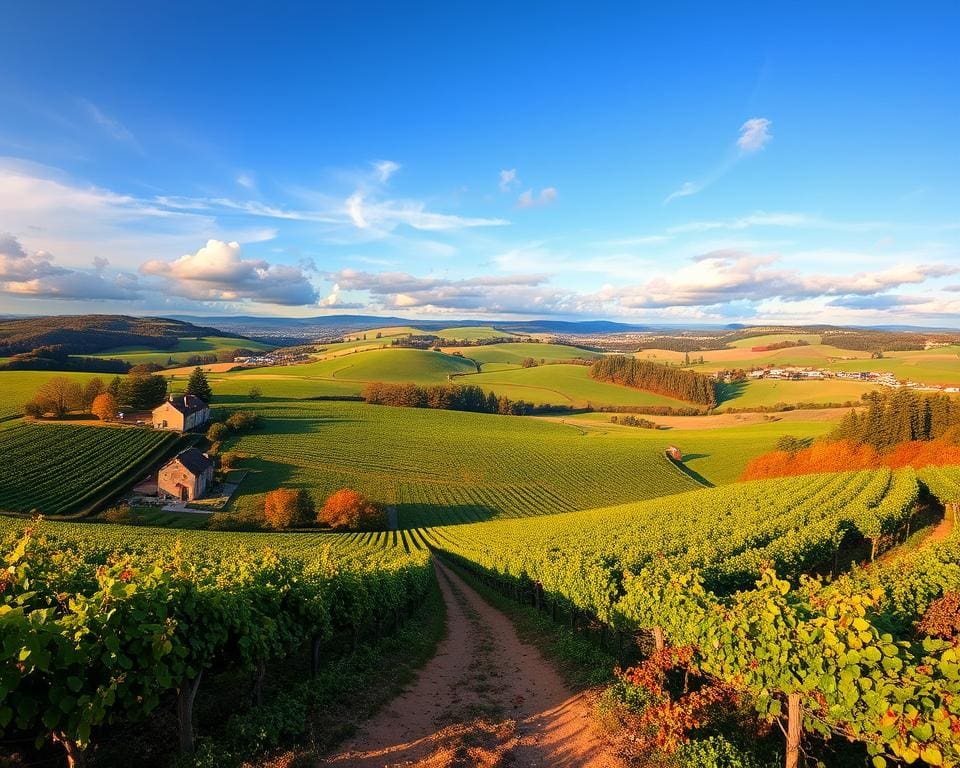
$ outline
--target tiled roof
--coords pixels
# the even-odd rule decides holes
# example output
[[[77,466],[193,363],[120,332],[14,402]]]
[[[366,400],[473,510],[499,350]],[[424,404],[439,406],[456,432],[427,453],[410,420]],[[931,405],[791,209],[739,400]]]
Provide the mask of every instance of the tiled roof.
[[[173,397],[168,401],[170,405],[180,412],[185,415],[190,415],[208,407],[207,403],[201,399],[193,395],[185,395]]]
[[[212,460],[196,448],[188,448],[177,454],[173,461],[179,461],[193,476],[198,476],[214,465]]]

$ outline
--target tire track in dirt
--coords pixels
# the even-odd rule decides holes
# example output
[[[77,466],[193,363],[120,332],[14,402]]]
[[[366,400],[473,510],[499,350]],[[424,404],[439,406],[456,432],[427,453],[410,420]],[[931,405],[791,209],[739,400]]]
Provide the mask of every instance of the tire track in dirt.
[[[535,648],[521,641],[508,618],[488,604],[458,576],[435,560],[435,569],[446,606],[448,629],[433,658],[422,670],[413,684],[370,720],[361,725],[356,735],[332,754],[319,762],[319,766],[340,768],[459,767],[498,768],[503,765],[518,768],[620,768],[623,764],[610,755],[593,728],[591,707],[582,694],[573,694]]]

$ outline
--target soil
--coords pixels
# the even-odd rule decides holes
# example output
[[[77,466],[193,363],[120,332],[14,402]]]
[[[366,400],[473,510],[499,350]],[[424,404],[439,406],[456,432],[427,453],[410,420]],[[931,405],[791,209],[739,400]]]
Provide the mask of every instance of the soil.
[[[447,634],[434,656],[411,686],[364,725],[337,752],[320,761],[319,765],[340,768],[394,768],[405,767],[436,768],[477,766],[483,768],[621,768],[622,763],[610,754],[602,738],[593,729],[592,705],[587,694],[571,692],[535,647],[521,642],[511,622],[445,566],[435,561],[437,576],[447,610]]]

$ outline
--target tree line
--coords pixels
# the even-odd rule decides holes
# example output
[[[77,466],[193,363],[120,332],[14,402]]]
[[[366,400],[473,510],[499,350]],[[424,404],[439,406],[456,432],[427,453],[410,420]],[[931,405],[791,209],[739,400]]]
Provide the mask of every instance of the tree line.
[[[747,465],[741,479],[748,480],[825,472],[847,471],[888,467],[892,468],[937,466],[960,464],[960,402],[945,395],[923,393],[905,389],[890,392],[870,392],[863,397],[866,407],[850,411],[826,438],[817,442],[786,436],[779,440],[774,451],[756,457]]]
[[[905,442],[937,440],[951,433],[956,437],[960,432],[960,402],[946,395],[923,393],[907,389],[898,389],[892,392],[872,392],[864,396],[865,408],[850,411],[841,421],[830,437],[834,441],[845,440],[857,445],[868,445],[880,452],[890,451]]]
[[[636,388],[706,406],[711,408],[717,406],[717,393],[714,379],[701,373],[681,368],[669,366],[622,355],[614,355],[600,358],[591,365],[590,374],[594,379]]]
[[[473,385],[441,384],[427,386],[403,383],[370,382],[363,388],[362,397],[369,404],[462,411],[508,415],[526,415],[570,409],[565,406],[541,405],[497,395],[493,392],[485,393],[481,387]]]

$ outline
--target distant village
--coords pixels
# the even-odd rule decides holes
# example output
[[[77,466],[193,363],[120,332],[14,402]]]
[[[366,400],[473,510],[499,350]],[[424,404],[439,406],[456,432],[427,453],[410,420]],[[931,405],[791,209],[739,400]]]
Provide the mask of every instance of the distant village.
[[[936,391],[948,393],[960,393],[960,386],[922,383],[909,380],[901,381],[892,372],[863,371],[859,372],[836,371],[812,367],[785,366],[781,367],[768,367],[752,370],[746,375],[750,380],[770,379],[775,380],[824,380],[831,379],[846,380],[870,383],[891,388],[906,388],[922,391]],[[717,372],[718,378],[726,378],[730,372]]]

